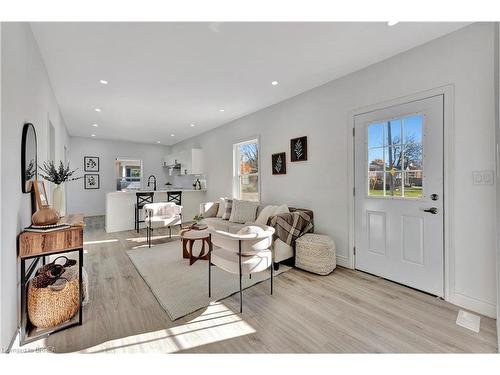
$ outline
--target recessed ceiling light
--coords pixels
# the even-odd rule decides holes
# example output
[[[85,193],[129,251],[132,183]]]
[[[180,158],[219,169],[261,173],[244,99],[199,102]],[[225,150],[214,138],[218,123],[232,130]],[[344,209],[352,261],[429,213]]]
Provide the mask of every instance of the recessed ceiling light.
[[[102,78],[99,82],[104,85],[107,85],[108,83],[108,81],[106,80],[102,80]]]
[[[192,123],[191,122],[190,127],[195,127],[195,125],[196,124]]]
[[[274,86],[278,85],[278,81],[273,81],[270,83]]]
[[[386,23],[388,24],[387,25],[389,26],[393,26],[399,23],[399,21],[390,21]]]
[[[95,134],[91,134],[91,137],[95,137],[97,135]]]
[[[162,141],[157,141],[158,144],[162,143],[160,142]]]
[[[95,124],[92,124],[92,126],[97,128],[99,125],[97,123],[93,123]]]
[[[222,109],[219,109],[219,112],[224,112],[226,110]]]
[[[101,112],[101,110],[102,109],[98,108],[93,109],[97,112]]]
[[[174,137],[176,135],[174,134],[170,134],[171,137]]]

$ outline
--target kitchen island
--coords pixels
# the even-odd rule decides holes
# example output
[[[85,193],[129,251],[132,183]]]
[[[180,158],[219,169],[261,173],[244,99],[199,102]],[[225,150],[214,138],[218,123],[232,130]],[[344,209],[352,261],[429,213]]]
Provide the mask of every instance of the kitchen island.
[[[183,221],[191,221],[193,217],[199,213],[199,208],[201,203],[206,201],[206,190],[182,189],[171,189],[169,190],[159,190],[155,191],[149,190],[145,190],[135,191],[137,190],[111,192],[106,194],[106,213],[105,224],[106,232],[109,233],[130,230],[134,230],[134,219],[136,199],[136,192],[154,192],[154,202],[167,202],[167,191],[182,191],[182,213]],[[143,220],[144,214],[141,209],[141,220]],[[140,226],[143,227],[143,222]]]

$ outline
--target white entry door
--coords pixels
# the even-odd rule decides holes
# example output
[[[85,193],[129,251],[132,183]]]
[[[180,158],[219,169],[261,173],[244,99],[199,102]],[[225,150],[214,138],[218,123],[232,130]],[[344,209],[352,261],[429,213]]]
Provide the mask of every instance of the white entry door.
[[[355,116],[355,268],[359,269],[438,296],[444,296],[443,195],[443,95],[432,97]]]

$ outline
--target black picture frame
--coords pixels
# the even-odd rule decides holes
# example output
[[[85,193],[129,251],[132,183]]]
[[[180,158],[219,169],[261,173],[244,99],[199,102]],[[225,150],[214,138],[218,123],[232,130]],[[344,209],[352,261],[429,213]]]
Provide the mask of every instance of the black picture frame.
[[[37,142],[36,129],[32,123],[25,123],[22,130],[21,159],[21,175],[22,193],[32,193],[34,188],[33,185],[37,178]]]
[[[99,172],[99,157],[93,156],[84,156],[84,172]]]
[[[100,178],[99,174],[84,174],[84,189],[87,190],[95,190],[100,189]],[[91,180],[93,179],[94,181]]]
[[[307,147],[307,136],[303,136],[303,137],[294,138],[290,140],[290,144],[291,162],[306,161],[308,160]]]
[[[285,175],[286,173],[286,152],[280,152],[282,153],[278,153],[272,154],[272,174],[275,175]]]

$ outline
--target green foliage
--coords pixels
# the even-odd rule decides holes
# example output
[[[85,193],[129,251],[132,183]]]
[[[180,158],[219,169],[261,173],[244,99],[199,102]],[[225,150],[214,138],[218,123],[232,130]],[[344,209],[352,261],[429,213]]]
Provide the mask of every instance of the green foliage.
[[[59,162],[58,168],[56,168],[54,161],[47,161],[49,162],[44,162],[43,166],[39,166],[40,170],[40,174],[42,178],[55,184],[59,185],[64,182],[77,180],[83,177],[73,177],[73,175],[78,169],[70,170],[69,162],[65,167],[62,161]]]
[[[201,214],[197,214],[199,215],[195,215],[193,219],[194,221],[198,222],[204,219],[204,216]]]

